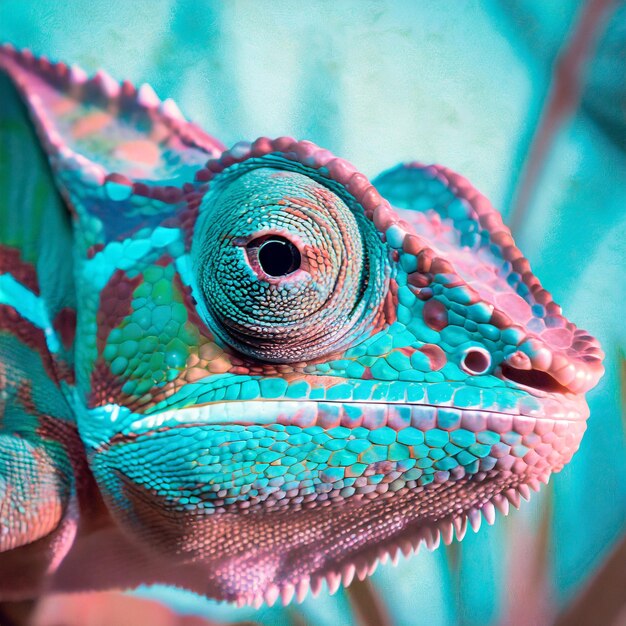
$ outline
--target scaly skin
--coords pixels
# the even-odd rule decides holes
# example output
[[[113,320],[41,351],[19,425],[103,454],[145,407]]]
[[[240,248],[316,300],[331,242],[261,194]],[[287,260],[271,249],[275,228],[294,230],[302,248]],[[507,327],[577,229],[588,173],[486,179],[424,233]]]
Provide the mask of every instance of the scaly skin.
[[[326,582],[332,590],[372,571],[381,557],[463,537],[468,523],[476,530],[483,515],[489,523],[568,462],[580,443],[588,413],[584,395],[603,373],[598,342],[567,320],[534,276],[497,212],[464,178],[442,167],[406,164],[384,173],[372,183],[349,164],[307,141],[262,138],[227,149],[182,118],[172,102],[161,103],[150,88],[119,84],[101,72],[88,81],[81,71],[2,47],[0,65],[12,83],[2,116],[12,170],[1,180],[15,199],[4,211],[22,217],[22,229],[0,222],[1,384],[6,398],[1,424],[0,477],[3,481],[0,571],[18,564],[25,575],[0,580],[2,597],[18,597],[42,591],[134,586],[144,582],[165,582],[238,603],[287,602]],[[51,173],[72,215],[72,231],[65,219],[18,98],[25,103],[51,165]],[[37,181],[50,205],[44,210],[27,192]]]

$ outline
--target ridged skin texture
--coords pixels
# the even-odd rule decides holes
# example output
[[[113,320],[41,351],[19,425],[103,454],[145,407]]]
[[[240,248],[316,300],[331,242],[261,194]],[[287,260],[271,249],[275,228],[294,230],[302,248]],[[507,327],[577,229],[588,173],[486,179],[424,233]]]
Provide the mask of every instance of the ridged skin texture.
[[[588,412],[584,397],[603,373],[598,342],[567,320],[533,274],[497,212],[465,179],[444,167],[408,163],[387,171],[372,182],[348,163],[307,141],[263,138],[228,149],[185,120],[171,101],[161,102],[150,88],[118,83],[101,71],[90,80],[79,70],[3,46],[0,55],[8,96],[0,112],[11,167],[0,183],[10,199],[6,212],[22,216],[19,229],[6,217],[0,223],[0,353],[0,487],[0,571],[19,566],[21,577],[0,576],[0,597],[25,597],[47,589],[124,588],[152,582],[173,583],[216,598],[251,604],[299,599],[326,581],[331,590],[371,573],[380,558],[452,540],[515,505],[570,460],[582,437]],[[34,127],[50,165],[38,154]],[[37,186],[44,205],[29,193]]]

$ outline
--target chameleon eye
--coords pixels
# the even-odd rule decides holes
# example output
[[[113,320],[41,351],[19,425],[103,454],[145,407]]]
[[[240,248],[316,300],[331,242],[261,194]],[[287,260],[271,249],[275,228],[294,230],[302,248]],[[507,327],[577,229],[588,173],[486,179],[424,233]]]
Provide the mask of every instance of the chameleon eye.
[[[301,264],[301,254],[297,247],[290,241],[283,237],[270,235],[253,239],[246,247],[250,264],[254,268],[258,267],[266,275],[270,277],[277,278],[291,274],[300,268]]]
[[[203,199],[191,249],[197,286],[205,308],[199,310],[218,337],[240,352],[257,359],[279,363],[309,360],[336,350],[357,338],[367,319],[375,316],[383,295],[381,276],[385,271],[380,240],[360,208],[351,206],[350,199],[299,172],[257,167],[233,177],[219,180]],[[367,246],[363,243],[366,236],[373,242]]]

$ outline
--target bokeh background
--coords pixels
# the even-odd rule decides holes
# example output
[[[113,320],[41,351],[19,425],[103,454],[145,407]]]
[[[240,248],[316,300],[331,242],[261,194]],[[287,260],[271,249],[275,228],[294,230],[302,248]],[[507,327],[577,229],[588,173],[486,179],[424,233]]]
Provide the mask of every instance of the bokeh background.
[[[150,83],[161,97],[174,97],[185,114],[227,144],[263,135],[307,138],[350,160],[370,177],[403,160],[442,163],[465,175],[500,208],[534,271],[573,321],[599,337],[606,352],[606,375],[589,397],[592,413],[582,447],[570,465],[526,505],[458,544],[380,567],[370,581],[287,608],[238,609],[168,588],[141,589],[129,597],[113,594],[89,597],[78,611],[76,601],[55,597],[39,608],[38,622],[61,624],[187,624],[249,622],[271,625],[426,624],[626,624],[626,4],[604,0],[381,1],[371,0],[278,1],[120,0],[0,0],[0,39],[94,71],[101,67],[117,78]],[[170,608],[152,604],[156,598]]]

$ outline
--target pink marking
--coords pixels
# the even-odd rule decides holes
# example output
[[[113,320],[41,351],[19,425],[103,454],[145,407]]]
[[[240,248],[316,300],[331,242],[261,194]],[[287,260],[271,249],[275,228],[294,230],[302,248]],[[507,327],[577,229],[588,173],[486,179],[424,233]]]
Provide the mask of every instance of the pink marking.
[[[334,428],[341,425],[341,415],[338,413],[329,413],[323,412],[317,415],[317,423],[325,429],[329,429]]]
[[[9,333],[15,337],[26,346],[39,353],[42,364],[49,378],[53,381],[57,382],[58,378],[52,359],[47,347],[47,343],[43,331],[39,328],[35,327],[31,322],[24,318],[10,305],[0,304],[0,330]]]
[[[437,412],[436,408],[428,406],[421,406],[417,405],[412,407],[411,412],[411,426],[423,431],[431,430],[436,427],[437,419]]]
[[[513,426],[514,430],[520,434],[525,435],[529,435],[527,434],[534,432],[536,420],[532,418],[526,417],[515,417],[513,420]]]
[[[64,116],[72,112],[77,107],[76,102],[68,98],[60,98],[51,104],[51,109],[54,114],[58,116]]]
[[[481,432],[487,429],[487,414],[483,411],[473,411],[464,410],[462,414],[461,423],[461,428],[474,432]]]
[[[70,307],[65,307],[58,312],[53,321],[53,326],[59,335],[62,343],[66,350],[70,348],[74,340],[76,329],[76,311]]]
[[[410,413],[406,411],[401,411],[397,408],[393,406],[389,406],[388,409],[387,422],[387,426],[397,431],[399,431],[409,426],[410,426]]]
[[[35,294],[40,294],[36,269],[33,264],[23,261],[21,257],[21,252],[19,249],[6,246],[0,244],[0,274],[9,273],[19,282]]]
[[[514,321],[525,325],[532,317],[532,311],[530,305],[520,296],[514,293],[508,292],[510,293],[499,293],[495,294],[495,299],[499,308],[506,312],[507,315]]]
[[[363,413],[356,419],[345,412],[342,412],[341,422],[341,426],[348,428],[354,428],[362,426],[364,417]]]
[[[387,410],[380,405],[370,407],[368,406],[364,407],[363,414],[363,419],[362,426],[370,430],[375,430],[386,425],[387,419]]]
[[[437,371],[441,369],[447,362],[447,358],[445,353],[442,348],[434,344],[427,344],[417,349],[425,354],[429,358],[432,370]]]
[[[493,458],[500,459],[507,456],[510,452],[510,446],[504,443],[500,442],[492,445],[491,449],[490,454]]]
[[[540,443],[535,446],[536,452],[541,456],[548,460],[553,452],[553,448],[547,443]]]
[[[435,330],[440,331],[448,325],[448,314],[445,305],[440,301],[435,299],[431,299],[424,304],[423,315],[425,323],[431,328]]]
[[[396,280],[391,279],[389,282],[389,291],[388,291],[383,304],[383,313],[387,324],[391,325],[397,320],[397,309],[398,299],[397,294],[398,288]]]
[[[97,133],[103,130],[108,124],[112,122],[112,116],[108,113],[102,111],[98,111],[79,118],[74,124],[71,130],[73,138],[78,140]]]
[[[507,432],[511,430],[513,425],[513,419],[511,415],[499,414],[494,414],[489,417],[490,423],[490,428],[496,432],[502,434]]]
[[[499,458],[496,464],[496,469],[503,471],[511,471],[515,462],[514,458],[511,456],[504,456]]]
[[[114,150],[114,157],[124,160],[149,166],[156,166],[160,158],[160,152],[159,147],[152,142],[147,140],[134,140],[123,143]]]
[[[104,248],[104,244],[100,243],[98,243],[89,247],[86,253],[86,257],[89,259],[93,258],[97,253],[101,252]]]
[[[535,432],[545,440],[545,436],[553,430],[554,426],[554,421],[550,419],[540,419],[536,421]]]
[[[568,424],[567,422],[557,421],[554,425],[554,430],[555,434],[559,437],[562,437],[567,434],[568,428]]]
[[[134,291],[143,280],[143,275],[138,275],[130,279],[123,270],[117,270],[101,292],[100,303],[96,318],[97,322],[97,345],[98,353],[101,354],[112,330],[122,322],[132,312],[132,295]]]
[[[572,342],[573,335],[567,328],[553,328],[552,329],[548,329],[542,332],[541,337],[543,339],[548,343],[557,348],[569,348]]]
[[[526,471],[527,465],[523,459],[516,459],[514,460],[512,456],[511,459],[512,462],[511,467],[512,471],[516,474],[522,475]]]

